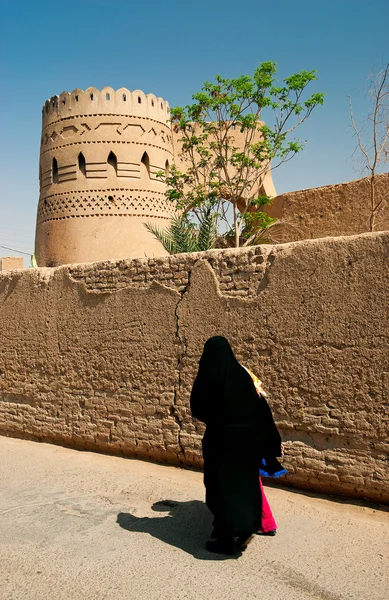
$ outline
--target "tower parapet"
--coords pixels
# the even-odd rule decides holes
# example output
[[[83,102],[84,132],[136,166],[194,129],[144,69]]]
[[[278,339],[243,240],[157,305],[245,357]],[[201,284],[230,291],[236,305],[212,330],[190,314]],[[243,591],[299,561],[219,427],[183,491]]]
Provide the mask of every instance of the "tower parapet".
[[[69,93],[65,91],[59,95],[55,95],[46,101],[42,109],[43,128],[60,119],[73,116],[82,116],[95,114],[114,114],[126,116],[136,116],[151,119],[166,124],[170,116],[170,109],[168,103],[163,99],[152,94],[146,94],[139,89],[132,92],[125,88],[120,88],[116,92],[113,88],[106,86],[101,91],[94,87],[90,87],[85,90],[76,89]]]
[[[42,132],[39,173],[40,179],[40,195],[37,219],[36,252],[39,265],[48,266],[73,262],[84,262],[113,258],[132,257],[166,253],[161,245],[143,226],[146,221],[154,222],[163,228],[168,224],[175,209],[165,196],[165,185],[157,176],[158,171],[166,171],[172,162],[173,148],[169,104],[161,98],[136,90],[132,92],[123,87],[116,91],[106,86],[101,91],[91,87],[84,91],[78,89],[55,96],[44,103],[42,115]]]

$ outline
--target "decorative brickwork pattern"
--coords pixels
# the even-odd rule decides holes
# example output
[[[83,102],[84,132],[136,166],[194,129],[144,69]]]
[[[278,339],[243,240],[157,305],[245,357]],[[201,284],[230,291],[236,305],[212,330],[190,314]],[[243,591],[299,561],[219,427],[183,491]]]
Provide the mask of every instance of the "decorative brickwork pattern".
[[[166,191],[165,183],[158,175],[166,172],[172,163],[185,172],[187,166],[180,155],[180,133],[171,129],[169,105],[162,98],[136,90],[132,92],[124,88],[116,91],[108,86],[99,91],[95,88],[65,92],[46,101],[42,114],[42,130],[39,173],[40,185],[36,241],[36,253],[39,266],[55,266],[60,264],[133,257],[162,256],[167,254],[161,244],[144,226],[147,220],[164,229],[168,226],[175,211],[175,204],[161,198]],[[257,192],[275,196],[270,170],[259,183]],[[237,128],[234,134],[234,145],[243,147],[244,137]],[[116,203],[110,199],[112,189],[120,189],[123,193],[116,197]]]
[[[151,284],[156,282],[169,288],[183,292],[188,284],[191,271],[200,258],[197,252],[192,254],[174,255],[166,258],[162,257],[146,261],[139,259],[118,262],[114,270],[115,275],[114,280],[106,275],[110,272],[105,269],[97,270],[93,264],[89,267],[74,265],[69,267],[69,273],[74,280],[83,283],[87,291],[103,293],[128,288],[149,288]],[[250,248],[244,251],[232,249],[226,251],[214,250],[202,253],[203,259],[207,261],[214,273],[218,282],[218,288],[224,296],[235,297],[250,297],[255,296],[265,275],[267,266],[271,264],[272,258],[270,249],[259,246]]]
[[[80,193],[77,198],[71,193],[55,194],[46,198],[39,206],[37,219],[38,223],[55,219],[110,215],[111,216],[134,216],[141,215],[147,217],[157,216],[162,218],[169,219],[171,215],[171,206],[162,192],[155,192],[154,197],[150,197],[144,190],[112,188],[107,190],[105,196],[94,190],[87,190],[84,195]]]
[[[99,259],[166,254],[162,246],[144,226],[147,221],[158,223],[163,228],[168,226],[176,207],[164,197],[165,185],[157,175],[173,162],[173,149],[172,134],[169,121],[170,111],[168,104],[160,98],[139,91],[131,92],[123,88],[117,91],[107,87],[100,91],[92,88],[62,94],[49,99],[43,108],[40,159],[40,195],[37,219],[36,248],[37,261],[40,266],[52,266],[65,263],[91,261]]]

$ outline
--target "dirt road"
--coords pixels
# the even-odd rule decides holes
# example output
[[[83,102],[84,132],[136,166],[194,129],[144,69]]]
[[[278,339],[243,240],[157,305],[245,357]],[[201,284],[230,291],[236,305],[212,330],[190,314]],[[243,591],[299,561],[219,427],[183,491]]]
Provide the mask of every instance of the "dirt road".
[[[210,554],[203,548],[210,530],[210,516],[203,502],[204,494],[201,473],[126,459],[71,450],[49,445],[0,437],[0,598],[5,600],[203,600],[252,600],[383,600],[389,596],[389,514],[383,510],[316,497],[281,489],[267,488],[267,494],[280,530],[274,538],[256,537],[242,556],[237,559]]]

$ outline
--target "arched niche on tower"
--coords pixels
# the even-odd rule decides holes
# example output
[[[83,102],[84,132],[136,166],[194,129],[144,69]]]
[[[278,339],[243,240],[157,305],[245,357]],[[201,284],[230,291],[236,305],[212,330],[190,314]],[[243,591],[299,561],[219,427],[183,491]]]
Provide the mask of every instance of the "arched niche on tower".
[[[118,89],[115,93],[115,98],[116,114],[131,115],[134,113],[133,104],[132,93],[127,88],[123,87]]]
[[[110,86],[107,86],[103,87],[100,93],[101,104],[106,107],[107,113],[109,113],[115,106],[116,94],[115,90],[111,87]]]
[[[112,151],[110,151],[110,152],[107,159],[107,173],[109,178],[112,177],[117,177],[117,158],[116,154]]]
[[[148,112],[147,98],[142,90],[134,90],[131,95],[132,99],[132,108],[135,115],[143,116],[147,116]]]
[[[83,152],[80,152],[77,157],[78,177],[86,177],[86,161]]]
[[[150,159],[148,154],[145,150],[141,158],[140,170],[141,180],[148,181],[150,178]]]
[[[71,93],[71,98],[73,102],[74,106],[77,106],[79,102],[81,102],[84,93],[82,89],[78,88],[75,88]]]
[[[97,105],[100,95],[100,91],[95,87],[90,86],[86,89],[84,93],[85,103],[87,106],[89,103],[89,107],[92,108],[96,105]]]
[[[57,184],[58,182],[58,163],[56,158],[54,157],[53,156],[52,163],[52,182],[53,184]]]
[[[158,101],[157,97],[153,94],[151,93],[149,94],[148,94],[146,99],[147,101],[150,116],[157,113]]]
[[[60,110],[65,108],[65,110],[70,108],[70,103],[71,95],[68,91],[64,91],[60,94],[58,102],[59,108]]]

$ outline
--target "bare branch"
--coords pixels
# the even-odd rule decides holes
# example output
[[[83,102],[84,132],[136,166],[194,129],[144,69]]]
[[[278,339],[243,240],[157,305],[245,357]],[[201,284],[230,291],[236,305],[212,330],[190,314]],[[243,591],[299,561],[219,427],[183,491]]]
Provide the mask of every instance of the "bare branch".
[[[365,157],[367,166],[371,171],[372,167],[372,166],[370,162],[370,158],[366,148],[362,141],[359,129],[357,127],[354,118],[352,103],[351,97],[349,96],[348,95],[349,101],[350,117],[352,126],[358,141],[358,146],[361,151]]]

